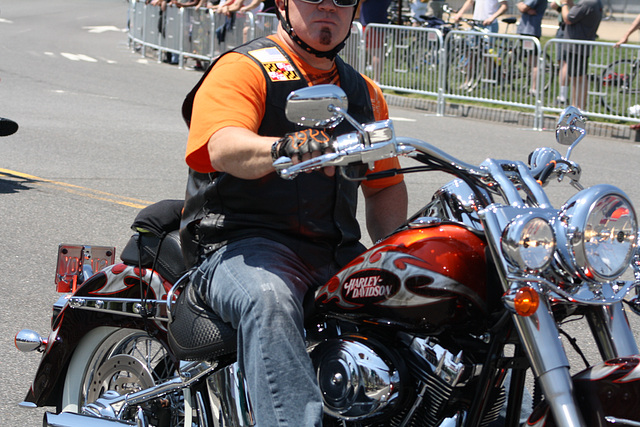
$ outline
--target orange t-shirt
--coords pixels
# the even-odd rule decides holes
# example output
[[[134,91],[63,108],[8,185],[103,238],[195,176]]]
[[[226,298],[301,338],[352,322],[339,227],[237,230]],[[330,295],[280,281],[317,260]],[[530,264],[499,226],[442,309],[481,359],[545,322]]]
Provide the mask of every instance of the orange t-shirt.
[[[186,161],[190,168],[203,173],[213,172],[207,149],[207,143],[213,134],[224,127],[242,127],[257,133],[265,113],[266,85],[263,73],[258,64],[243,54],[232,52],[221,57],[202,84],[195,96],[186,153]],[[339,84],[339,77],[335,65],[330,71],[317,69],[304,62],[274,36],[270,36],[289,56],[310,84]],[[371,99],[375,120],[383,120],[388,118],[388,108],[381,91],[372,81],[365,76]],[[402,175],[397,175],[392,177],[362,182],[372,188],[383,188],[402,181]],[[395,158],[376,161],[376,171],[399,167],[399,161]]]

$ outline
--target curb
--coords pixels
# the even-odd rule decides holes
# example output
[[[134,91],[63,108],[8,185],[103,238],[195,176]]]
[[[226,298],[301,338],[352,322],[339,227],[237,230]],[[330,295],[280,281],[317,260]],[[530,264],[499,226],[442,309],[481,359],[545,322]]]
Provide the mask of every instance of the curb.
[[[505,110],[480,106],[455,103],[446,103],[444,116],[491,121],[509,125],[534,128],[534,117],[532,113]],[[629,125],[624,125],[587,121],[586,126],[588,135],[603,138],[626,142],[640,142],[640,131],[630,129]],[[436,101],[425,99],[414,98],[384,93],[387,105],[402,108],[419,110],[434,114],[438,113]],[[555,129],[557,116],[545,115],[543,119],[543,130]]]

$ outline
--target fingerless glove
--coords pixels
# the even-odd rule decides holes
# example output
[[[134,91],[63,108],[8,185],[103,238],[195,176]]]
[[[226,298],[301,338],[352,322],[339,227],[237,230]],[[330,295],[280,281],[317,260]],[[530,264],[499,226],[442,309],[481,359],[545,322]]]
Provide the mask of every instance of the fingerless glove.
[[[309,128],[304,130],[287,134],[272,145],[271,153],[274,161],[281,157],[287,157],[292,159],[295,157],[302,161],[302,155],[316,151],[324,154],[332,145],[332,138],[325,132],[321,130]]]

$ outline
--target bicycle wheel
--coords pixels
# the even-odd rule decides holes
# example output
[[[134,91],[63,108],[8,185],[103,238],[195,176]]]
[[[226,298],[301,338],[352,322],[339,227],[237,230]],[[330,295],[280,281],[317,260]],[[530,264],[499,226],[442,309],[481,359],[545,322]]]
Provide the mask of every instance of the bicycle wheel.
[[[531,91],[534,87],[533,77],[537,78],[542,72],[542,93],[548,91],[554,81],[555,67],[548,53],[544,53],[544,70],[540,70],[540,57],[536,49],[525,49],[519,45],[505,45],[507,52],[503,59],[503,81],[507,82],[510,88],[514,101],[518,101],[530,103],[534,95]],[[541,88],[536,88],[539,92]]]
[[[554,63],[553,63],[549,54],[545,52],[544,61],[544,73],[542,77],[543,79],[542,83],[543,89],[543,93],[547,93],[550,87],[552,87],[558,72]]]
[[[502,61],[502,81],[507,83],[510,90],[511,101],[525,101],[524,97],[529,94],[531,87],[531,68],[528,63],[528,56],[524,54],[520,47],[509,47]]]
[[[464,94],[472,91],[477,87],[480,77],[477,67],[473,59],[477,54],[477,49],[469,48],[468,44],[462,39],[454,40],[450,49],[446,56],[445,90],[449,93],[460,93]]]
[[[637,117],[640,112],[634,111],[640,108],[640,104],[639,91],[635,79],[638,69],[638,62],[630,59],[623,59],[610,64],[602,73],[597,90],[600,95],[601,102],[608,112],[614,115],[624,116],[629,115]]]

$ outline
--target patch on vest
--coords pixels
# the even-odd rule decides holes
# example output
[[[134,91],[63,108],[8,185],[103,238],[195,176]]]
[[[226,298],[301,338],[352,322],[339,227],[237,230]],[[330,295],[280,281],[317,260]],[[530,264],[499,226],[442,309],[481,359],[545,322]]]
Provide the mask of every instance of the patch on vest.
[[[291,64],[277,48],[271,47],[250,51],[249,54],[258,60],[266,70],[271,80],[275,82],[280,81],[300,80],[300,77]]]

